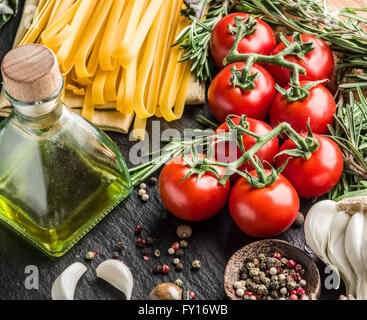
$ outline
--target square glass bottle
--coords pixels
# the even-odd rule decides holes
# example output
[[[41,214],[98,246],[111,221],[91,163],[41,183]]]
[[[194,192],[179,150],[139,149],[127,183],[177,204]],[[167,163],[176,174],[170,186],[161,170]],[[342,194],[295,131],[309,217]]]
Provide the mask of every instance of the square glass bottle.
[[[58,257],[64,254],[118,204],[130,194],[132,187],[129,173],[121,153],[111,139],[91,123],[67,108],[60,100],[63,84],[55,55],[46,47],[32,43],[15,49],[6,55],[2,64],[2,71],[4,82],[4,93],[14,108],[12,114],[0,124],[0,220],[17,232],[48,255]]]

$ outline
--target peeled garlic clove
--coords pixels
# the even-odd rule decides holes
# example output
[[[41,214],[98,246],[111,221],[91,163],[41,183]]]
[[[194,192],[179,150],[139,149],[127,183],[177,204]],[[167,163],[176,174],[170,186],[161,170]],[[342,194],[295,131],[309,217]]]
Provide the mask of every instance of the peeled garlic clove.
[[[132,274],[130,270],[123,262],[116,260],[111,259],[103,262],[97,267],[96,271],[97,277],[101,278],[125,294],[127,300],[130,300],[132,292],[133,286],[133,278]]]
[[[53,284],[52,289],[51,295],[53,300],[73,300],[76,287],[77,284],[82,275],[87,271],[87,268],[81,263],[78,262],[71,265],[60,274]]]

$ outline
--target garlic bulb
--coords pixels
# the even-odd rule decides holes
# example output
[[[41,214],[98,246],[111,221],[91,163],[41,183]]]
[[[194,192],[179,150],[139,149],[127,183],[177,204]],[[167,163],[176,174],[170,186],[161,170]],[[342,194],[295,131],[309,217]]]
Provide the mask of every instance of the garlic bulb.
[[[132,292],[133,286],[133,278],[132,274],[130,270],[123,262],[116,260],[111,259],[103,262],[97,267],[96,271],[97,277],[98,277],[106,281],[119,290],[125,294],[127,300],[130,300]]]
[[[305,231],[306,241],[309,246],[320,259],[339,273],[345,283],[348,295],[354,296],[358,299],[367,299],[367,203],[367,197],[353,197],[355,198],[345,199],[337,203],[329,200],[319,202],[310,209],[305,221]]]

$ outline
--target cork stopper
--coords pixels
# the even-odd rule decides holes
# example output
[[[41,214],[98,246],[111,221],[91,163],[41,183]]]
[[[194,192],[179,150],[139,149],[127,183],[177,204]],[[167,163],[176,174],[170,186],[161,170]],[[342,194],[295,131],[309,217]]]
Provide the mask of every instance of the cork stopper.
[[[51,50],[44,46],[37,44],[29,44],[11,50],[4,58],[1,67],[2,75],[6,91],[11,97],[19,101],[29,103],[43,100],[54,94],[61,87],[61,77],[56,56]]]

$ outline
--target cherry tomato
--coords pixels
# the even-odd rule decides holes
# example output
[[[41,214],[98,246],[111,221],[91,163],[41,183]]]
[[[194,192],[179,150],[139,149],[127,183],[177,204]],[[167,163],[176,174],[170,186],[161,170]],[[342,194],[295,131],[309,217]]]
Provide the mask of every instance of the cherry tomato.
[[[245,178],[240,178],[231,191],[229,202],[229,208],[232,218],[240,229],[245,233],[253,237],[261,238],[266,237],[272,237],[280,234],[288,229],[294,222],[299,211],[300,202],[296,191],[289,181],[285,177],[280,174],[274,184],[264,188],[257,188],[250,186]],[[251,171],[250,174],[256,177],[256,171]],[[270,170],[266,170],[266,174],[270,174]]]
[[[334,126],[334,115],[336,112],[336,104],[332,94],[322,85],[320,84],[310,89],[310,96],[306,99],[295,102],[290,102],[279,92],[272,105],[270,113],[270,124],[274,127],[283,122],[287,122],[298,132],[307,131],[308,120],[310,119],[311,128],[314,133],[323,134],[329,134],[328,125]],[[307,84],[311,81],[301,81],[301,87]]]
[[[279,167],[289,158],[289,161],[282,173],[292,184],[300,196],[306,198],[312,198],[321,196],[329,192],[332,188],[336,186],[342,175],[343,169],[343,156],[341,151],[337,144],[330,139],[324,136],[314,134],[314,138],[318,140],[320,144],[319,148],[314,152],[309,160],[306,160],[302,158],[294,158],[287,155],[282,155],[276,158],[276,166]],[[280,149],[280,152],[287,149],[295,149],[296,147],[293,141],[289,139],[283,145]]]
[[[316,81],[325,79],[330,80],[333,74],[334,66],[334,57],[332,51],[324,41],[311,35],[301,34],[301,40],[305,43],[311,41],[315,47],[313,51],[305,55],[304,60],[295,56],[286,56],[286,60],[296,63],[306,69],[306,75],[300,75],[300,80],[305,80]],[[289,84],[290,80],[290,71],[280,66],[268,64],[266,67],[271,73],[278,84],[283,87]],[[273,50],[272,55],[275,55],[285,49],[286,45],[282,42]],[[292,36],[289,36],[288,41],[292,41]]]
[[[268,117],[271,105],[276,96],[275,84],[274,80],[267,70],[259,65],[254,64],[251,70],[251,74],[259,73],[259,77],[255,84],[255,88],[249,91],[245,91],[239,87],[233,85],[231,81],[232,75],[231,68],[235,67],[240,71],[247,65],[241,62],[229,65],[216,76],[209,87],[208,96],[208,100],[212,113],[220,122],[224,122],[228,115],[242,115],[244,114],[253,119],[264,120]]]
[[[216,65],[220,68],[224,68],[223,62],[224,58],[228,55],[236,38],[236,35],[231,33],[227,26],[230,25],[235,26],[235,18],[238,17],[244,20],[251,16],[247,13],[234,13],[224,17],[217,23],[212,32],[210,44],[211,55]],[[248,53],[269,54],[276,46],[276,37],[271,27],[266,23],[260,19],[254,18],[257,21],[256,30],[254,34],[244,37],[240,42],[238,48],[238,53]]]
[[[218,142],[216,145],[216,152],[215,157],[219,162],[230,163],[235,161],[243,155],[236,142]],[[274,158],[279,151],[279,142],[277,137],[275,137],[261,148],[256,154],[262,162],[265,161],[273,165],[274,163]],[[263,136],[273,129],[263,121],[247,118],[249,125],[248,130],[256,134]],[[257,139],[247,134],[243,136],[242,140],[246,151],[250,149],[257,141]],[[250,171],[254,169],[253,165],[249,161],[239,168],[240,171]],[[219,126],[215,133],[228,132],[229,130],[226,122]],[[241,118],[232,118],[233,121],[237,126],[240,122]],[[240,176],[236,174],[230,179],[233,181],[237,181]],[[265,168],[267,165],[265,162],[264,164]]]
[[[171,213],[182,220],[191,221],[200,221],[210,218],[218,213],[226,205],[230,190],[230,183],[229,180],[225,186],[221,185],[213,173],[205,173],[198,181],[198,176],[195,174],[183,181],[183,180],[190,171],[190,167],[183,161],[182,156],[178,156],[167,163],[162,170],[159,181],[160,196],[164,204]],[[226,170],[222,167],[217,166],[216,169],[221,176],[225,175]]]

